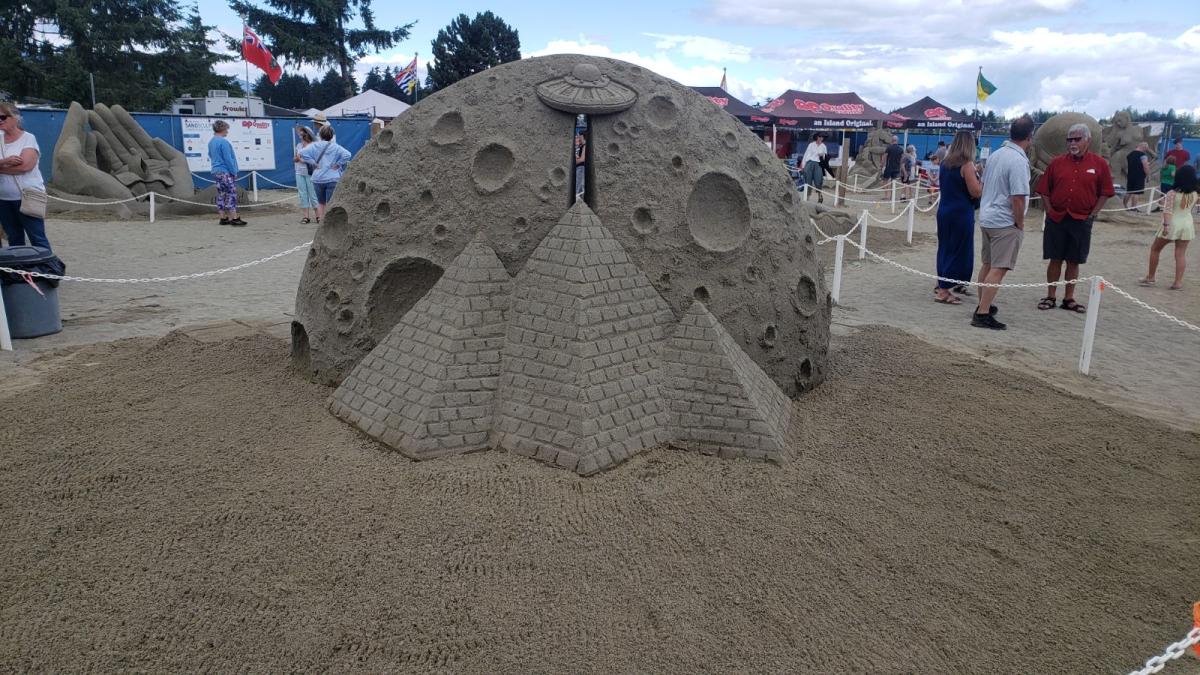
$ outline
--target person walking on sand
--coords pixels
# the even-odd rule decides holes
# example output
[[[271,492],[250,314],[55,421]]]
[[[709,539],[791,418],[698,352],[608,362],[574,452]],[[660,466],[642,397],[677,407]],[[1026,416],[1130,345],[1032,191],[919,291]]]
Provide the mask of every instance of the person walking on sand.
[[[978,278],[979,283],[1000,284],[1009,270],[1014,269],[1024,233],[1024,215],[1029,192],[1029,162],[1025,151],[1030,145],[1035,124],[1027,114],[1011,123],[1010,136],[997,151],[990,154],[984,171],[979,222],[982,237],[981,262]],[[989,286],[980,288],[979,303],[972,315],[971,326],[1003,331],[1007,326],[994,318],[996,310],[993,303],[999,288]]]
[[[1131,210],[1136,210],[1139,204],[1139,197],[1144,192],[1146,180],[1150,173],[1148,157],[1149,145],[1143,142],[1137,145],[1135,149],[1127,154],[1126,174],[1127,180],[1126,191],[1123,201],[1124,206]]]
[[[208,154],[211,161],[211,169],[217,189],[216,204],[220,218],[219,225],[244,226],[248,224],[238,216],[236,186],[238,166],[235,154],[231,144],[227,139],[229,124],[221,119],[213,122],[214,135],[208,145]]]
[[[1186,253],[1189,243],[1195,238],[1195,225],[1192,211],[1197,203],[1197,169],[1190,165],[1185,165],[1177,169],[1172,191],[1164,195],[1163,226],[1150,248],[1148,272],[1146,276],[1138,280],[1139,285],[1153,286],[1161,252],[1169,244],[1174,243],[1175,273],[1170,290],[1181,290],[1183,286],[1183,278],[1186,265]]]
[[[1090,130],[1086,124],[1076,123],[1069,128],[1066,139],[1068,152],[1053,158],[1034,189],[1044,200],[1046,212],[1043,239],[1043,259],[1049,261],[1047,268],[1047,295],[1037,303],[1039,311],[1056,307],[1057,282],[1062,278],[1064,262],[1066,281],[1079,278],[1079,266],[1087,262],[1094,220],[1106,201],[1115,194],[1109,163],[1098,154],[1089,152]],[[1086,312],[1086,307],[1074,300],[1075,283],[1067,283],[1064,289],[1061,309],[1081,313]]]
[[[973,269],[975,212],[972,200],[980,197],[982,189],[973,159],[975,143],[973,133],[961,130],[956,136],[948,153],[942,163],[939,175],[941,196],[937,212],[937,233],[938,241],[936,263],[937,274],[940,278],[935,289],[935,302],[957,305],[963,302],[952,291],[961,285],[943,279],[969,280]]]
[[[806,148],[800,164],[806,184],[817,191],[818,202],[823,202],[823,193],[819,191],[823,188],[824,171],[822,165],[828,154],[827,147],[824,142],[826,138],[826,132],[818,131],[813,134],[812,140]]]

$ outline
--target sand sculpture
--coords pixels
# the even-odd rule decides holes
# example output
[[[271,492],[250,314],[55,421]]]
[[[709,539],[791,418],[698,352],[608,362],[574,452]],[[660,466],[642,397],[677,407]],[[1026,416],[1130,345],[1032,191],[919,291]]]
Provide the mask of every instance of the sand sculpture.
[[[160,139],[150,137],[121,105],[96,104],[94,110],[85,110],[78,102],[71,102],[52,156],[52,180],[47,187],[52,195],[76,201],[115,201],[145,195],[151,191],[194,202],[214,203],[215,190],[195,191],[192,176],[184,154]],[[190,213],[207,211],[206,207],[164,200],[157,205],[160,212]],[[120,208],[127,216],[130,208],[145,210],[147,205],[131,203]],[[65,208],[61,202],[52,202],[56,207]]]
[[[827,357],[830,303],[815,252],[810,209],[797,200],[783,165],[742,125],[689,89],[632,64],[601,58],[563,55],[521,60],[480,73],[426,99],[390,124],[352,163],[314,240],[298,291],[292,350],[295,363],[318,381],[340,384],[330,404],[335,413],[382,441],[418,459],[497,446],[586,474],[615,465],[630,455],[663,441],[718,454],[780,459],[790,397],[823,381]],[[574,116],[591,115],[587,203],[572,204],[571,168]]]
[[[870,187],[880,181],[884,161],[883,157],[894,136],[890,131],[880,128],[870,130],[866,142],[856,156],[854,165],[850,170],[850,175],[859,177],[857,184],[861,187]]]
[[[1158,136],[1149,134],[1145,128],[1133,122],[1129,111],[1117,111],[1114,115],[1111,124],[1104,127],[1102,136],[1106,149],[1112,175],[1117,183],[1123,185],[1127,183],[1127,157],[1140,143],[1146,142],[1149,146],[1148,158],[1152,164],[1157,157]],[[1154,182],[1147,178],[1148,185]]]

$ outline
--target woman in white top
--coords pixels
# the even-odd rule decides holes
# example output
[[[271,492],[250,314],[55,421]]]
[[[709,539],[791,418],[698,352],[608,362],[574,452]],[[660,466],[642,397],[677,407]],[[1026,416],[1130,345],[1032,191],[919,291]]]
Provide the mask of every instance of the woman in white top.
[[[45,233],[44,219],[27,216],[20,211],[22,189],[46,190],[38,164],[40,157],[40,149],[34,135],[22,130],[20,112],[14,104],[0,101],[0,178],[0,223],[10,246],[29,244],[47,249],[51,248]]]
[[[824,143],[826,132],[818,131],[814,133],[812,141],[809,143],[799,164],[807,184],[817,191],[818,201],[823,203],[823,194],[819,191],[823,186],[823,169],[821,165],[827,156],[827,149]]]

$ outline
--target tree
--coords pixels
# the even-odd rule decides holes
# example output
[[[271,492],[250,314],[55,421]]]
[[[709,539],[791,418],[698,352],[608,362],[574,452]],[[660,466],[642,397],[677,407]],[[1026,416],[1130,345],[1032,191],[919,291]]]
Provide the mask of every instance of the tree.
[[[339,100],[353,95],[353,66],[371,50],[387,49],[408,37],[412,23],[391,29],[384,29],[376,26],[370,0],[265,0],[265,4],[276,10],[264,9],[247,0],[230,0],[230,7],[243,16],[260,37],[269,42],[272,55],[278,59],[319,66],[335,66],[344,87]],[[361,21],[362,28],[350,28],[356,14]]]
[[[490,11],[486,11],[471,19],[465,14],[460,14],[445,28],[441,30],[432,42],[434,61],[430,64],[427,82],[434,90],[446,87],[462,79],[491,67],[521,59],[518,32]]]
[[[313,87],[313,107],[325,109],[347,98],[344,92],[349,91],[352,97],[357,91],[357,86],[352,77],[347,84],[335,69],[330,68],[319,82],[315,83]]]
[[[213,69],[216,64],[237,60],[237,56],[214,53],[210,48],[216,41],[208,39],[208,31],[214,27],[203,24],[198,8],[194,4],[176,33],[176,42],[165,53],[163,79],[176,94],[187,93],[202,95],[212,89],[221,89],[229,91],[231,95],[238,96],[243,95],[243,88],[235,77],[216,74]]]

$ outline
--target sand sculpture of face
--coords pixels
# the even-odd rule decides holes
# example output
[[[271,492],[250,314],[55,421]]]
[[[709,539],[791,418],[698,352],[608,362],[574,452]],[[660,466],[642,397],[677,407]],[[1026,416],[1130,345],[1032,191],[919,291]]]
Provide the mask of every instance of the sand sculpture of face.
[[[539,95],[561,102],[588,89],[568,83],[601,76],[614,85],[591,104],[587,167],[588,204],[679,318],[700,298],[751,359],[790,397],[817,384],[825,377],[831,305],[816,255],[808,208],[797,200],[785,168],[743,124],[688,88],[635,65],[611,59],[562,55],[519,60],[472,76],[424,100],[391,123],[351,162],[316,236],[299,287],[293,335],[293,358],[317,381],[340,382],[439,279],[447,266],[481,233],[511,275],[519,274],[532,252],[572,205],[574,114],[550,107]]]

